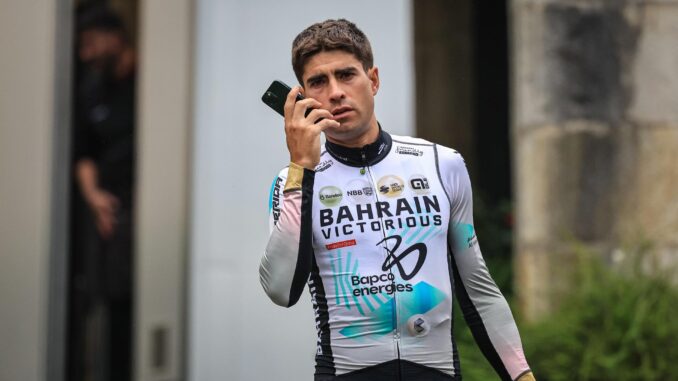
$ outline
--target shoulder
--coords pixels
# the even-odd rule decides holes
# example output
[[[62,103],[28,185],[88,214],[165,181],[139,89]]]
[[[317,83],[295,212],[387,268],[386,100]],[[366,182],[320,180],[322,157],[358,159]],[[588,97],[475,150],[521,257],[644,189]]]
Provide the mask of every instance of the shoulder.
[[[422,146],[432,147],[436,152],[438,162],[442,165],[454,167],[465,167],[465,163],[461,154],[453,148],[448,147],[429,141],[425,139],[406,136],[392,135],[392,138],[394,146],[398,145],[405,146],[410,146],[416,149],[416,146]],[[396,151],[399,149],[396,146]]]
[[[395,135],[391,135],[392,140],[394,145],[395,144],[407,145],[418,146],[416,145],[423,146],[433,146],[433,143],[424,139],[407,136]]]
[[[466,167],[465,162],[463,156],[459,152],[452,148],[440,145],[436,145],[436,149],[438,153],[439,162],[443,165],[449,166],[455,168]]]

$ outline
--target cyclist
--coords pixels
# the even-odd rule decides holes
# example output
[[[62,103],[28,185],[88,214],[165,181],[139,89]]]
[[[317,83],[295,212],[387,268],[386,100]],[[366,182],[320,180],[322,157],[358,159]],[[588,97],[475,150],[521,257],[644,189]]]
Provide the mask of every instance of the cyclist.
[[[295,38],[292,49],[292,65],[300,85],[291,90],[285,104],[285,133],[291,162],[275,179],[271,194],[271,234],[259,271],[264,290],[275,303],[287,307],[294,306],[308,283],[316,318],[317,340],[315,380],[380,380],[429,381],[461,379],[459,358],[453,336],[453,289],[477,343],[502,380],[534,380],[523,353],[519,333],[507,303],[486,269],[473,228],[471,186],[463,158],[456,151],[421,139],[387,134],[376,120],[373,103],[380,84],[369,41],[353,23],[342,19],[312,24]],[[324,132],[327,142],[321,146],[320,134]],[[296,101],[298,92],[306,98]]]

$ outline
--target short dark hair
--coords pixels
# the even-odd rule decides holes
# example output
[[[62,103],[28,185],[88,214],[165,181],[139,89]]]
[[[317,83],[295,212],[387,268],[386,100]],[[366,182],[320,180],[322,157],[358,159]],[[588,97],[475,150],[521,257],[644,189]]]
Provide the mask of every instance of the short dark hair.
[[[77,9],[77,14],[76,18],[77,22],[77,32],[80,33],[91,30],[98,30],[110,32],[116,32],[125,35],[126,33],[125,27],[123,21],[116,13],[106,6],[104,5],[89,3],[85,3]]]
[[[303,74],[305,65],[312,56],[323,51],[342,50],[352,54],[361,62],[365,71],[373,67],[373,55],[370,43],[365,34],[353,23],[344,19],[333,20],[329,19],[322,22],[316,23],[308,27],[296,36],[292,45],[292,66],[299,83],[303,85]]]

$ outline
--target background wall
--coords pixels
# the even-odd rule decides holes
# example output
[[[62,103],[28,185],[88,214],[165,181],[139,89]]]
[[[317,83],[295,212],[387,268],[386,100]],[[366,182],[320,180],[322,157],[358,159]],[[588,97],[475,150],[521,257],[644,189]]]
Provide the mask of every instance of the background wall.
[[[67,188],[66,173],[70,70],[70,7],[67,0],[48,2],[2,1],[0,15],[0,100],[0,380],[37,380],[46,379],[59,380],[62,367],[65,302],[65,224],[61,223],[66,210]]]
[[[291,43],[296,34],[311,23],[330,18],[344,17],[355,22],[370,38],[381,77],[381,88],[376,100],[378,119],[386,130],[398,134],[414,133],[412,41],[410,2],[405,0],[323,2],[291,1],[254,1],[249,2],[204,0],[196,2],[195,131],[193,175],[189,325],[189,380],[266,380],[271,379],[312,380],[315,345],[314,315],[306,294],[297,306],[287,310],[274,305],[262,291],[258,278],[258,265],[267,240],[267,214],[269,189],[274,176],[290,160],[284,144],[283,119],[262,103],[260,97],[273,79],[280,79],[292,86],[296,81],[290,65]]]

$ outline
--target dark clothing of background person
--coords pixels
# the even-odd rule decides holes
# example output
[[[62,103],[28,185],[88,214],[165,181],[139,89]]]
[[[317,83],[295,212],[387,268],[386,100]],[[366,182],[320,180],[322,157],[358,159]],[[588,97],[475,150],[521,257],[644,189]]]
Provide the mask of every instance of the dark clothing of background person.
[[[99,252],[102,258],[92,258],[100,263],[100,267],[91,273],[90,285],[94,295],[105,298],[129,298],[131,290],[132,222],[135,146],[135,75],[119,80],[105,78],[89,73],[83,84],[83,88],[76,106],[77,120],[75,139],[75,162],[84,159],[90,159],[95,163],[98,174],[97,178],[99,187],[115,196],[119,202],[117,212],[118,223],[112,236],[105,240],[100,238],[95,229],[90,232],[88,246],[92,252]],[[92,221],[87,223],[93,225]]]
[[[131,380],[133,280],[133,233],[135,142],[135,88],[136,82],[134,73],[122,78],[117,78],[109,73],[89,69],[83,66],[79,74],[75,91],[74,115],[73,155],[74,170],[81,161],[90,160],[96,168],[98,188],[118,199],[115,214],[116,221],[111,236],[103,237],[97,228],[95,215],[76,183],[73,194],[72,249],[71,267],[73,274],[72,318],[70,326],[73,347],[69,352],[69,374],[71,380],[118,381]]]

